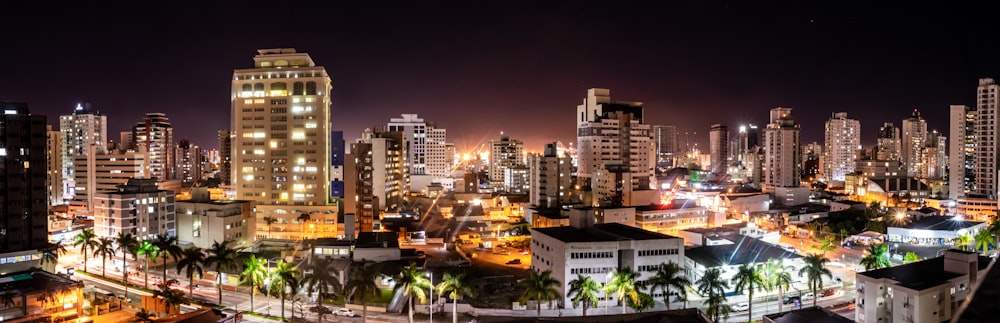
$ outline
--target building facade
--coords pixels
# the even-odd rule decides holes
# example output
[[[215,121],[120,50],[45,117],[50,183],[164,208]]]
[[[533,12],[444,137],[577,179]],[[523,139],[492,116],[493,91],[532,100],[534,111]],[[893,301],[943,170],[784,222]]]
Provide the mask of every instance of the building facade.
[[[712,173],[717,174],[725,174],[727,170],[729,153],[729,135],[728,126],[721,124],[712,124],[710,130],[709,135],[711,166]]]
[[[1000,168],[998,164],[998,150],[997,132],[1000,128],[1000,113],[997,98],[1000,87],[992,78],[985,78],[979,80],[976,96],[976,119],[975,136],[976,140],[975,151],[976,160],[975,165],[975,193],[995,200],[998,196],[998,172]]]
[[[160,234],[176,237],[175,195],[172,191],[162,190],[158,188],[154,179],[130,179],[126,185],[120,187],[117,192],[108,192],[95,194],[93,199],[94,233],[100,237],[114,237],[123,232],[132,234],[141,240],[151,239]]]
[[[207,189],[203,187],[197,187],[192,190],[192,197],[188,200],[176,200],[176,207],[177,239],[182,242],[188,242],[197,247],[205,249],[210,248],[214,242],[233,241],[233,247],[241,247],[248,246],[255,241],[256,229],[256,223],[254,209],[255,205],[253,201],[241,200],[212,200]]]
[[[673,167],[676,156],[678,154],[677,133],[676,126],[668,125],[654,125],[653,127],[656,161],[656,167],[666,169]]]
[[[855,119],[849,119],[846,112],[837,112],[825,124],[825,144],[824,173],[828,180],[837,181],[845,181],[845,175],[854,172],[855,161],[857,160],[857,152],[861,149],[860,134],[860,122]]]
[[[799,151],[800,145],[800,126],[792,117],[790,108],[777,107],[770,111],[770,122],[764,130],[764,143],[765,147],[763,189],[769,191],[777,187],[799,187],[801,182],[800,157]]]
[[[87,209],[93,210],[94,198],[97,194],[118,191],[118,186],[127,184],[131,178],[148,178],[146,172],[148,168],[145,154],[132,151],[113,151],[98,153],[95,146],[91,146],[90,150],[87,154],[75,156],[74,171],[76,184],[74,201],[85,203]]]
[[[571,203],[572,181],[572,172],[571,157],[563,155],[559,155],[556,143],[550,143],[545,146],[543,154],[532,154],[528,155],[529,165],[529,178],[530,186],[528,192],[530,196],[529,200],[530,205],[543,208],[565,205]]]
[[[451,169],[446,165],[445,156],[446,129],[441,129],[414,114],[402,114],[400,118],[391,118],[386,129],[390,132],[401,132],[403,136],[402,146],[406,153],[406,160],[409,166],[409,175],[430,175],[442,177],[447,175]]]
[[[0,102],[0,110],[4,111],[0,118],[0,182],[0,232],[4,232],[0,240],[0,257],[7,257],[7,253],[26,252],[33,252],[48,245],[47,217],[48,213],[47,203],[46,144],[46,116],[30,114],[26,103],[12,102]]]
[[[609,90],[593,88],[588,90],[587,96],[582,104],[577,106],[577,145],[578,160],[577,181],[581,187],[590,187],[592,178],[596,172],[604,170],[606,165],[618,165],[627,166],[632,175],[631,184],[633,188],[646,189],[655,184],[655,150],[650,126],[643,122],[644,109],[641,102],[611,102]]]
[[[65,199],[63,183],[63,169],[61,147],[62,147],[60,131],[52,129],[52,125],[46,125],[46,156],[48,156],[46,167],[47,179],[46,189],[48,197],[48,205],[51,206],[64,204]]]
[[[188,139],[183,139],[177,144],[174,155],[176,156],[176,168],[174,173],[178,179],[182,180],[182,185],[189,186],[201,180],[203,173],[203,169],[204,155],[202,150],[199,146],[192,144]]]
[[[949,115],[949,141],[948,162],[949,198],[956,199],[975,191],[976,141],[976,122],[977,114],[975,110],[965,105],[951,105]]]
[[[146,117],[141,121],[132,127],[132,135],[131,139],[136,150],[145,154],[147,161],[147,166],[146,173],[149,178],[153,178],[159,181],[163,181],[175,179],[174,170],[176,162],[175,149],[173,141],[173,130],[168,118],[162,113],[146,113]]]
[[[106,151],[108,139],[107,116],[93,110],[90,103],[79,103],[70,114],[60,116],[59,123],[61,146],[60,158],[62,162],[63,194],[67,198],[72,198],[74,173],[75,169],[73,164],[75,157],[87,153],[88,146],[97,146],[96,151],[101,152]]]
[[[519,140],[511,140],[508,135],[501,134],[501,139],[490,141],[489,145],[490,149],[489,160],[489,179],[496,186],[502,186],[506,170],[512,168],[524,165],[523,150],[523,143]]]
[[[900,148],[901,159],[907,171],[907,176],[916,176],[919,170],[925,166],[923,160],[923,151],[926,145],[927,133],[928,133],[926,120],[922,118],[917,110],[914,110],[912,115],[902,121],[901,138],[901,150]]]
[[[879,160],[900,160],[901,152],[900,153],[901,145],[900,129],[892,123],[886,122],[879,129],[876,144],[875,158]]]

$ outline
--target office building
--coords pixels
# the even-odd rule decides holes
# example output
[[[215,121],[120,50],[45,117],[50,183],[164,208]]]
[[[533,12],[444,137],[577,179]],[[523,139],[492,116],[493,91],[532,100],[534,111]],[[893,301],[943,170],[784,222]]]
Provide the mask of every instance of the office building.
[[[845,175],[854,172],[855,161],[857,160],[857,152],[861,149],[860,134],[860,121],[848,118],[847,113],[843,112],[839,112],[834,114],[825,124],[824,174],[829,181],[845,181]]]
[[[948,138],[936,130],[931,130],[927,135],[922,155],[923,166],[918,171],[916,177],[930,179],[941,179],[945,178],[948,163],[946,147]]]
[[[998,173],[1000,173],[1000,165],[998,165],[998,151],[997,132],[1000,128],[1000,113],[998,113],[998,106],[997,95],[1000,90],[1000,86],[991,78],[979,79],[976,97],[976,119],[975,136],[976,140],[975,151],[976,160],[975,167],[975,193],[996,200],[998,196]]]
[[[712,124],[709,135],[710,142],[711,173],[723,175],[727,172],[729,152],[729,134],[727,126],[720,124]]]
[[[174,179],[175,155],[173,139],[173,129],[167,117],[162,113],[146,113],[146,117],[142,120],[132,127],[132,147],[146,156],[148,169],[146,171],[149,177],[161,182]]]
[[[559,154],[556,142],[546,144],[542,154],[532,154],[528,155],[530,173],[529,174],[529,200],[530,205],[542,208],[557,207],[571,203],[572,183],[572,169],[571,160],[569,156]]]
[[[644,109],[641,102],[611,102],[609,89],[592,88],[588,90],[587,96],[581,104],[577,106],[577,157],[578,161],[577,184],[584,188],[590,188],[594,174],[605,169],[605,165],[626,166],[632,177],[629,181],[631,186],[636,189],[648,189],[655,185],[655,149],[650,126],[643,122]]]
[[[48,246],[48,231],[46,155],[46,116],[30,114],[26,103],[12,102],[0,102],[0,110],[4,111],[0,118],[0,193],[0,230],[4,237],[0,241],[0,259],[8,259],[8,265],[12,262],[37,264],[37,250]],[[0,265],[0,271],[9,266]],[[25,253],[35,254],[26,258]],[[10,261],[10,257],[17,258]]]
[[[201,181],[203,173],[204,154],[201,148],[193,144],[187,139],[182,139],[176,146],[174,155],[176,156],[176,168],[174,172],[177,178],[181,180],[183,186],[190,186],[197,182]]]
[[[799,148],[800,150],[800,126],[792,117],[790,108],[778,107],[770,110],[770,122],[764,130],[764,144],[765,152],[763,170],[764,175],[763,182],[764,191],[771,191],[778,187],[799,187],[801,170]]]
[[[877,160],[900,160],[901,152],[901,143],[900,130],[892,123],[886,122],[880,127],[878,132],[875,150],[875,156]]]
[[[919,112],[915,109],[910,117],[902,120],[901,139],[901,159],[907,171],[907,176],[913,177],[917,175],[918,171],[925,166],[923,157],[924,149],[926,145],[927,133],[928,133],[926,120],[920,116]]]
[[[150,239],[161,233],[170,236],[176,236],[175,215],[175,194],[171,191],[158,189],[155,179],[147,179],[133,178],[114,192],[106,192],[93,194],[94,233],[100,237],[114,237],[122,232],[131,233],[141,240]]]
[[[62,162],[63,192],[64,196],[72,197],[75,175],[73,162],[76,156],[85,154],[89,146],[96,146],[98,152],[106,151],[108,141],[107,116],[93,110],[90,103],[81,103],[76,105],[72,113],[60,116],[59,123],[61,146],[60,158]]]
[[[438,128],[432,123],[427,122],[416,114],[402,114],[400,118],[391,118],[387,126],[387,132],[401,132],[403,136],[403,148],[406,152],[406,161],[409,165],[409,175],[431,175],[437,177],[447,176],[450,170],[446,162],[446,129]]]
[[[100,193],[117,192],[118,186],[126,184],[133,178],[148,178],[147,173],[148,168],[146,154],[133,151],[118,151],[98,152],[96,146],[91,146],[87,154],[75,156],[74,162],[75,172],[74,170],[76,184],[74,201],[85,203],[87,210],[93,210],[94,197]]]
[[[977,114],[975,110],[965,105],[951,105],[949,116],[949,143],[948,160],[949,198],[956,199],[969,193],[975,191],[976,141],[976,130]]]
[[[501,134],[500,140],[492,140],[489,144],[490,149],[489,160],[489,178],[494,187],[502,187],[506,170],[510,168],[518,167],[524,165],[523,150],[523,143],[518,140],[511,140],[507,134]]]
[[[656,159],[656,166],[665,170],[674,166],[675,156],[678,152],[677,137],[677,131],[675,126],[669,125],[654,125],[653,128]]]
[[[345,198],[349,201],[345,212],[354,212],[359,222],[360,232],[370,232],[374,230],[375,221],[381,213],[390,210],[398,210],[402,205],[406,191],[408,170],[404,162],[405,156],[403,133],[398,131],[383,131],[379,129],[371,130],[366,128],[366,132],[351,147],[351,153],[346,156],[345,174],[353,175],[346,177],[345,188],[349,195],[357,198]]]

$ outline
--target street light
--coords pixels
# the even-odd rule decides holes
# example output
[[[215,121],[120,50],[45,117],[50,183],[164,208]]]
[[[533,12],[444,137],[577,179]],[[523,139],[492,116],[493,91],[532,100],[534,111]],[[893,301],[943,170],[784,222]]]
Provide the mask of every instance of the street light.
[[[433,311],[434,307],[433,294],[434,287],[433,280],[433,274],[432,272],[428,272],[425,276],[429,278],[430,283],[430,287],[429,314],[429,323],[433,323]]]

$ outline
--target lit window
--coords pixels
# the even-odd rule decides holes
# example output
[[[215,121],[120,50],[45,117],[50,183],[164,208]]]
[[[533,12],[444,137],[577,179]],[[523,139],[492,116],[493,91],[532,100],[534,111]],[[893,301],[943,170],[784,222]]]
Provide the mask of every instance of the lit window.
[[[305,128],[315,128],[317,127],[316,123],[306,123],[305,126]]]

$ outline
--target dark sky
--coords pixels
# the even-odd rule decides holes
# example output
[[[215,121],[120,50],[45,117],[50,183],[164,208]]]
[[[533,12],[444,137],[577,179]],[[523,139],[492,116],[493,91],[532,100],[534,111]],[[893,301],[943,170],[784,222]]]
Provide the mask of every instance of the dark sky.
[[[864,144],[873,143],[876,129],[885,120],[898,124],[916,107],[929,119],[931,128],[946,131],[948,104],[974,104],[974,90],[979,77],[1000,77],[997,1],[943,2],[938,6],[920,6],[912,2],[877,4],[826,1],[731,3],[708,0],[676,5],[673,1],[453,1],[196,1],[73,2],[69,5],[37,1],[32,4],[5,4],[0,13],[3,31],[0,40],[0,100],[29,101],[32,113],[47,114],[51,124],[84,99],[109,116],[111,137],[133,125],[146,112],[165,112],[176,127],[175,142],[185,137],[204,147],[218,147],[216,132],[229,126],[232,69],[250,67],[257,48],[292,47],[308,53],[333,76],[333,123],[350,138],[401,113],[417,113],[449,130],[449,138],[462,150],[499,136],[500,130],[526,142],[529,150],[539,150],[545,141],[575,142],[574,112],[589,87],[610,87],[613,99],[645,102],[648,123],[677,125],[680,132],[697,132],[703,146],[711,123],[765,123],[770,107],[790,106],[803,126],[803,142],[822,141],[822,125],[832,112],[845,111],[862,122]]]

